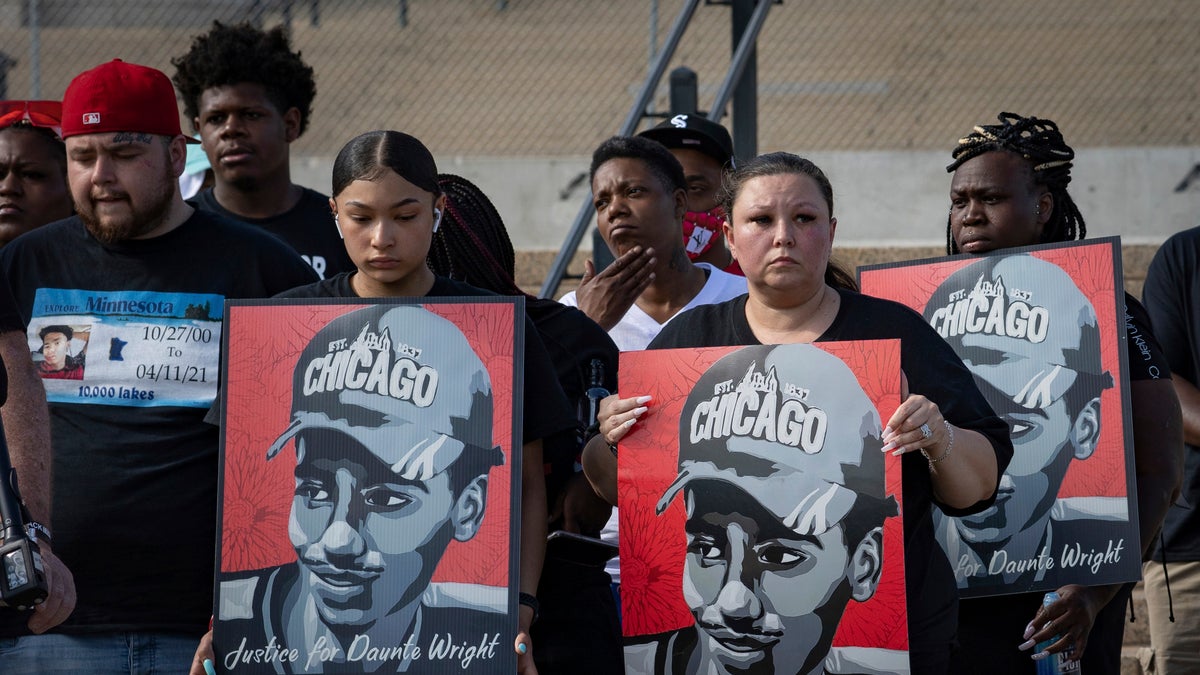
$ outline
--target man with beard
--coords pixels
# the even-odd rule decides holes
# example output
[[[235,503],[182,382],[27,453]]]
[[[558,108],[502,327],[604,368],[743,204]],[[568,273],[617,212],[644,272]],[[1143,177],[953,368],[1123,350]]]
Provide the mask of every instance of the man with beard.
[[[201,140],[214,173],[215,187],[201,191],[195,198],[196,207],[259,227],[281,238],[298,252],[323,279],[355,269],[337,232],[327,196],[293,183],[290,174],[290,147],[306,130],[316,90],[313,70],[290,45],[288,36],[282,25],[266,31],[247,24],[229,26],[216,21],[208,33],[196,37],[187,53],[171,62],[177,68],[174,77],[187,115]]]
[[[1058,499],[1058,492],[1072,460],[1086,461],[1096,450],[1101,430],[1100,395],[1115,383],[1101,362],[1100,332],[1095,308],[1066,272],[1054,264],[1026,255],[986,259],[955,272],[938,287],[925,308],[925,317],[958,353],[998,415],[1009,422],[1015,451],[1013,460],[1001,479],[995,503],[981,513],[954,519],[935,514],[935,523],[961,588],[973,586],[1001,587],[1008,592],[1027,589],[1042,580],[1057,587],[1079,572],[1069,568],[1048,570],[1043,564],[1017,565],[1018,571],[991,572],[997,561],[1043,561],[1067,544],[1079,543],[1085,550],[1104,549],[1113,535],[1108,525],[1130,522],[1126,500],[1095,497]],[[991,309],[995,310],[1004,303],[1010,319],[1003,327],[979,319]]]
[[[695,619],[695,626],[635,639],[626,647],[626,672],[673,675],[743,673],[822,675],[829,673],[909,673],[907,654],[894,650],[859,647],[832,648],[834,636],[849,602],[866,602],[876,593],[884,568],[883,524],[899,507],[884,485],[883,428],[877,411],[849,368],[839,359],[809,344],[749,346],[719,359],[698,379],[682,408],[679,423],[679,472],[656,506],[660,515],[677,497],[684,503],[687,544],[682,593]]]
[[[171,82],[158,70],[115,60],[78,75],[64,93],[62,130],[68,156],[68,179],[78,215],[36,230],[3,248],[0,270],[12,287],[31,344],[41,343],[34,328],[50,324],[91,326],[90,339],[108,347],[106,357],[89,359],[86,381],[43,380],[50,405],[53,448],[53,499],[55,551],[74,573],[81,600],[69,620],[49,634],[31,636],[23,622],[0,616],[0,658],[6,672],[127,672],[149,661],[166,672],[185,672],[210,616],[218,441],[217,429],[202,420],[216,396],[223,301],[227,298],[267,297],[315,279],[315,274],[290,248],[267,233],[193,209],[180,197],[177,181],[186,157]]]

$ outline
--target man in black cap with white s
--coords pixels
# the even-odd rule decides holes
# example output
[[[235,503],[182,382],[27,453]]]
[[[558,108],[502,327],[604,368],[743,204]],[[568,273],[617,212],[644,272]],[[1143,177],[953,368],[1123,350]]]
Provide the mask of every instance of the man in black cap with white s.
[[[683,237],[688,256],[695,262],[704,262],[729,273],[741,275],[741,268],[724,242],[723,227],[727,217],[719,202],[723,173],[735,165],[733,143],[729,132],[721,125],[697,114],[679,114],[638,135],[658,142],[667,147],[683,167],[687,185],[688,210],[683,219]]]

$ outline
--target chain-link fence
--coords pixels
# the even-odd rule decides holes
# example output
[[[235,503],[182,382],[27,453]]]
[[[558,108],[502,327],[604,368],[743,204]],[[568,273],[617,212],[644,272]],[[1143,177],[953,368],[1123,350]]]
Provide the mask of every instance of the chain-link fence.
[[[317,71],[319,90],[309,132],[295,149],[302,154],[331,155],[355,132],[385,126],[405,129],[424,139],[439,155],[512,156],[583,155],[618,126],[645,74],[651,51],[661,43],[683,0],[0,0],[0,48],[7,56],[7,97],[59,97],[74,73],[116,56],[171,71],[169,62],[215,19],[290,23],[294,42]],[[1071,141],[1080,146],[1189,145],[1197,142],[1200,93],[1200,7],[1192,0],[981,1],[977,0],[785,0],[772,8],[759,42],[759,149],[947,149],[958,135],[1003,108],[1067,121]],[[685,64],[699,72],[701,108],[710,101],[730,59],[729,6],[706,2],[697,11],[671,66]],[[666,106],[665,84],[655,106]]]
[[[948,179],[942,169],[957,138],[1004,110],[1055,119],[1081,155],[1073,188],[1093,235],[1119,234],[1149,245],[1194,222],[1200,210],[1200,178],[1184,191],[1171,190],[1190,173],[1200,176],[1200,4],[1193,0],[774,0],[757,44],[758,151],[785,149],[810,155],[828,171],[839,194],[839,244],[862,247],[935,246],[942,240]],[[10,98],[59,98],[73,75],[116,56],[174,73],[170,62],[215,20],[289,25],[294,45],[316,70],[318,91],[308,131],[292,147],[293,180],[327,192],[331,159],[346,140],[371,128],[397,128],[415,135],[430,145],[442,168],[474,179],[495,200],[520,250],[556,250],[586,195],[586,158],[625,118],[684,0],[37,0],[0,0],[0,93]],[[684,64],[698,72],[700,110],[711,105],[730,62],[733,43],[730,0],[700,3],[667,70]],[[526,287],[536,287],[551,258],[543,256],[518,275]],[[668,94],[665,77],[649,109],[666,113]]]

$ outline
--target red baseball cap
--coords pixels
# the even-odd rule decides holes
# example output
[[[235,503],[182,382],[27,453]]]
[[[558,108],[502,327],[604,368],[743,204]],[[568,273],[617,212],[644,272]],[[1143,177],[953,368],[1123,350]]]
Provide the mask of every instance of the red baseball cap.
[[[77,135],[116,132],[138,132],[172,137],[182,135],[174,89],[166,75],[159,70],[115,59],[74,77],[66,90],[62,105],[62,135],[64,139]]]

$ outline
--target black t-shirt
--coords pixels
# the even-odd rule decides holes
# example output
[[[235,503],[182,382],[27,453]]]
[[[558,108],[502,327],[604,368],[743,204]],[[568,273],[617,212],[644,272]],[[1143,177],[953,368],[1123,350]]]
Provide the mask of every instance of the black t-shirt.
[[[524,353],[525,371],[523,405],[523,442],[528,442],[549,437],[559,432],[575,429],[575,417],[554,374],[554,367],[534,326],[527,316],[525,328]],[[343,273],[316,283],[291,289],[276,296],[280,298],[358,298],[350,283],[351,273]],[[438,276],[426,297],[493,296],[497,294],[454,280]]]
[[[0,333],[22,330],[24,326],[9,284],[6,279],[0,278]],[[7,371],[2,360],[0,360],[0,405],[6,404],[8,392],[8,382]]]
[[[901,364],[913,393],[922,394],[938,405],[944,417],[960,428],[970,429],[985,435],[995,450],[999,474],[1007,467],[1013,452],[1006,423],[996,416],[976,386],[972,375],[946,342],[915,312],[897,303],[839,289],[841,304],[836,318],[818,341],[840,341],[901,338]],[[945,650],[954,640],[957,617],[957,590],[950,563],[935,540],[930,510],[935,502],[927,462],[919,453],[907,453],[902,461],[906,588],[909,601],[909,629],[911,649],[915,658],[920,652]],[[695,308],[674,318],[650,344],[649,349],[688,348],[711,346],[760,344],[745,316],[746,295],[723,303]],[[959,516],[982,511],[992,503],[994,496],[967,509],[954,509],[938,502],[938,506],[946,515]]]
[[[526,298],[526,311],[545,347],[568,402],[575,411],[576,426],[544,439],[544,458],[547,465],[547,498],[551,508],[556,503],[558,495],[565,483],[575,473],[587,426],[592,423],[587,395],[592,363],[596,359],[600,363],[601,387],[615,393],[619,350],[606,332],[582,311],[545,298]],[[598,532],[586,533],[598,537]]]
[[[1036,665],[1029,657],[1031,652],[1016,650],[1026,626],[1043,603],[1043,592],[1034,592],[963,600],[960,612],[959,637],[961,648],[955,657],[955,669],[969,669],[975,672],[1003,674],[1035,673]],[[1133,584],[1127,584],[1096,616],[1081,663],[1082,673],[1120,675],[1120,652],[1124,631],[1124,612]],[[1130,381],[1142,381],[1169,377],[1166,360],[1151,330],[1147,310],[1131,296],[1125,294],[1126,349]],[[1075,525],[1081,532],[1063,535],[1067,541],[1085,540],[1085,535],[1104,525],[1101,521],[1094,525]],[[1066,531],[1069,523],[1056,523],[1054,532]]]
[[[51,323],[74,326],[74,343],[87,343],[83,380],[44,380],[49,401],[53,447],[54,551],[73,573],[79,602],[60,632],[161,631],[203,632],[211,614],[215,531],[218,442],[217,429],[201,421],[216,390],[224,299],[266,297],[316,278],[311,268],[280,240],[254,228],[198,211],[179,227],[159,237],[103,245],[89,235],[77,216],[34,230],[0,250],[0,272],[10,283],[25,323],[32,352],[41,346],[38,330]],[[0,612],[0,637],[28,634],[25,616]]]
[[[1171,236],[1157,252],[1149,267],[1145,281],[1143,299],[1156,336],[1174,375],[1200,388],[1200,268],[1200,228],[1193,228]],[[1173,506],[1168,511],[1163,527],[1167,559],[1171,561],[1200,561],[1200,447],[1188,444],[1185,448],[1185,456],[1182,492],[1190,507]],[[1153,555],[1155,560],[1163,560],[1162,545],[1156,545]]]
[[[244,217],[227,210],[217,202],[213,189],[209,188],[196,195],[192,201],[200,209],[255,226],[273,234],[287,243],[309,263],[322,280],[343,272],[353,271],[355,267],[346,251],[331,214],[328,197],[305,187],[300,200],[286,212],[266,218],[252,218]]]
[[[0,332],[18,331],[25,328],[10,285],[7,279],[0,279]]]

